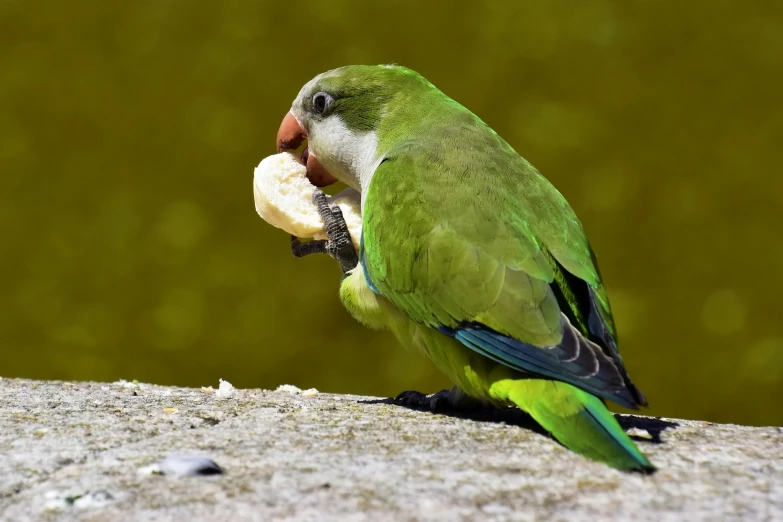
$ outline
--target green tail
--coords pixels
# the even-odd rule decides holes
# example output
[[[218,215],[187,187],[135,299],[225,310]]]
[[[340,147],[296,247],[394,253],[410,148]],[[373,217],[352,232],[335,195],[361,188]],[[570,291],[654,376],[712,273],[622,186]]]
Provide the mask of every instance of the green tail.
[[[648,472],[656,470],[620,426],[612,414],[598,398],[571,385],[556,381],[532,379],[530,380],[508,380],[497,382],[493,386],[493,394],[512,402],[529,414],[567,448],[588,458],[605,463],[620,470],[635,470]]]

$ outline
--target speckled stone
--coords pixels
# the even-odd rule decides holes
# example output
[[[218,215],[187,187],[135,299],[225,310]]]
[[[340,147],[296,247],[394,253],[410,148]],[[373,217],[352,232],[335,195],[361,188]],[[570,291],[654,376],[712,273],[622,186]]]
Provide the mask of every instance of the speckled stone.
[[[660,471],[651,476],[622,473],[579,457],[532,429],[528,418],[516,412],[481,413],[468,418],[410,410],[385,399],[320,393],[311,397],[264,390],[240,390],[225,399],[199,390],[148,385],[48,382],[2,379],[0,391],[0,519],[12,521],[83,520],[189,520],[551,520],[783,520],[783,429],[640,417],[620,418]],[[211,458],[225,473],[221,475],[178,477],[144,471],[172,456]]]

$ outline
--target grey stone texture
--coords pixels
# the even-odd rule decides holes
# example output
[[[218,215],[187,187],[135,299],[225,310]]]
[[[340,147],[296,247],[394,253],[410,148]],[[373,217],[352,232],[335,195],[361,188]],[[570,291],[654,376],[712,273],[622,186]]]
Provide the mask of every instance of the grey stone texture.
[[[539,431],[523,413],[513,410],[462,415],[416,411],[379,398],[307,392],[237,389],[216,391],[127,383],[78,383],[1,379],[0,388],[0,521],[84,520],[89,521],[184,521],[301,520],[305,521],[468,520],[711,520],[783,520],[783,428],[754,427],[621,415],[621,421],[660,470],[651,476],[619,472],[570,452]]]

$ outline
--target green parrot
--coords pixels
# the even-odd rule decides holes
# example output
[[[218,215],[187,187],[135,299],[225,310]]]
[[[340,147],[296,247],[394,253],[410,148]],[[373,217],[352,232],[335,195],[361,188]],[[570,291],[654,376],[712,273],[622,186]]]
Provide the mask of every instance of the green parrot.
[[[539,172],[478,117],[409,68],[390,66],[347,66],[318,75],[301,89],[278,132],[278,150],[301,150],[311,181],[322,187],[338,179],[361,193],[363,228],[360,252],[349,246],[339,208],[330,209],[319,189],[315,198],[326,224],[329,240],[292,244],[295,256],[325,251],[340,261],[345,273],[339,291],[343,304],[357,320],[370,327],[391,330],[402,344],[419,348],[454,384],[450,400],[467,397],[496,407],[515,406],[524,410],[563,445],[582,455],[622,470],[651,471],[655,469],[617,422],[603,401],[610,400],[633,410],[648,402],[630,379],[618,351],[615,325],[595,257],[579,220],[563,196]]]

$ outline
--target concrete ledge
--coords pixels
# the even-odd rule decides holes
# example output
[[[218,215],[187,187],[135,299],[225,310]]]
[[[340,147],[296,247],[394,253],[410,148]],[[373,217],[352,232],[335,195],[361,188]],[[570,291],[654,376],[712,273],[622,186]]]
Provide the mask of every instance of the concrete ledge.
[[[624,520],[783,520],[783,428],[753,427],[642,417],[624,417],[621,422],[639,436],[660,440],[639,443],[660,471],[654,475],[625,474],[577,456],[534,430],[527,417],[517,412],[487,412],[470,419],[411,410],[374,397],[321,394],[310,396],[263,390],[239,390],[224,398],[198,390],[148,385],[51,382],[3,379],[0,383],[0,519],[5,520],[299,520]],[[170,455],[209,457],[225,474],[181,476],[176,467],[164,467],[168,475],[152,473]]]

